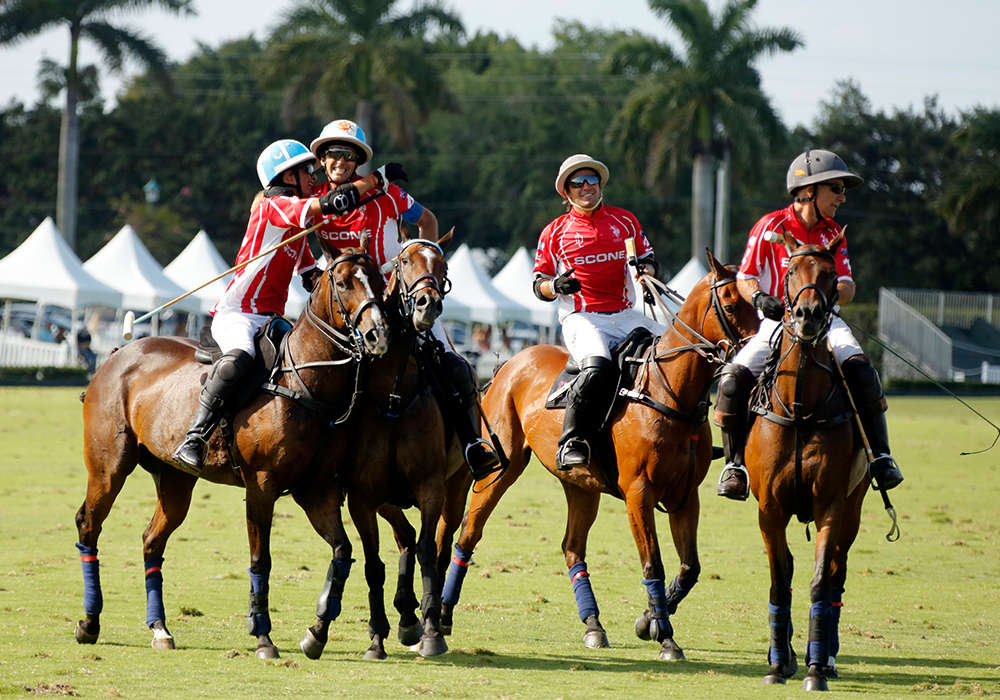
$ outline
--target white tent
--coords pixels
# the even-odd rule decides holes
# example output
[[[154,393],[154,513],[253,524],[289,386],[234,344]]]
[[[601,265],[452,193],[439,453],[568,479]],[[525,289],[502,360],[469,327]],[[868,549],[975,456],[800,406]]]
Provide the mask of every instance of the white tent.
[[[474,260],[470,249],[467,244],[462,244],[448,261],[448,275],[452,283],[452,290],[445,298],[442,320],[494,324],[512,321],[531,322],[531,311],[508,297],[494,286],[489,278]]]
[[[548,328],[557,325],[558,305],[554,302],[545,302],[537,298],[532,290],[534,263],[531,255],[526,248],[520,247],[492,280],[493,285],[513,300],[530,311],[530,323]]]
[[[84,263],[83,267],[96,278],[121,292],[124,307],[136,310],[151,310],[183,294],[186,290],[167,278],[162,269],[143,244],[132,227],[126,224],[105,246]],[[195,312],[200,311],[200,301],[189,296],[175,305],[176,310]]]
[[[48,304],[74,309],[92,305],[120,306],[123,294],[88,273],[56,227],[51,217],[46,217],[24,242],[0,261],[0,298],[26,299],[36,301],[39,305]]]
[[[205,230],[200,230],[178,256],[162,270],[166,277],[186,291],[195,288],[231,268],[216,249]],[[231,278],[230,274],[206,286],[193,294],[200,304],[199,312],[208,314],[225,289]]]

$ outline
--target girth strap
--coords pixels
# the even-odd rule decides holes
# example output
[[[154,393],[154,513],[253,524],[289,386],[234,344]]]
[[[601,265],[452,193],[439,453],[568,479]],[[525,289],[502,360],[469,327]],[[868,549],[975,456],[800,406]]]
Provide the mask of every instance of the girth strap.
[[[619,390],[619,395],[630,400],[653,409],[668,417],[680,420],[696,425],[701,425],[707,421],[708,407],[707,401],[698,403],[698,413],[694,415],[683,413],[638,391],[623,388]]]
[[[852,420],[853,414],[849,412],[839,414],[826,418],[819,419],[817,418],[791,418],[777,414],[770,410],[763,407],[755,406],[750,409],[755,413],[772,422],[787,427],[810,427],[822,430],[827,430],[835,428],[843,423]]]

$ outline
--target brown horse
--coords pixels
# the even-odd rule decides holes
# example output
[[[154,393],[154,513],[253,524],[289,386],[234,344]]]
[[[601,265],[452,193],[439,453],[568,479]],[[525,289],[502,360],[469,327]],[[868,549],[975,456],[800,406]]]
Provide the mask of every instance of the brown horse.
[[[852,421],[851,407],[836,362],[825,341],[835,299],[837,273],[833,257],[844,239],[842,234],[826,245],[799,246],[786,232],[784,242],[790,253],[785,283],[787,315],[782,325],[780,351],[772,387],[761,389],[751,409],[757,414],[746,441],[745,458],[751,489],[759,504],[758,521],[768,554],[771,575],[769,672],[763,680],[767,683],[783,683],[797,671],[797,661],[791,646],[791,587],[794,562],[786,540],[786,528],[793,514],[804,522],[816,522],[815,568],[810,588],[810,628],[806,659],[809,669],[803,685],[808,690],[827,690],[827,677],[836,676],[835,658],[839,645],[837,629],[844,586],[848,551],[858,532],[862,503],[869,484],[859,436]]]
[[[275,658],[278,652],[269,638],[268,579],[271,566],[269,537],[275,499],[289,491],[306,513],[312,525],[336,550],[347,542],[340,516],[340,492],[334,487],[335,467],[345,462],[350,440],[325,440],[331,421],[345,418],[351,411],[353,393],[364,356],[384,353],[388,346],[388,328],[381,304],[383,281],[371,257],[350,249],[342,254],[336,251],[282,349],[280,375],[273,381],[285,395],[257,394],[231,418],[231,441],[218,429],[207,450],[203,479],[246,489],[246,518],[250,548],[250,633],[256,637],[258,658]],[[84,397],[84,458],[88,472],[87,495],[76,516],[84,578],[85,619],[76,625],[77,642],[96,643],[103,603],[97,561],[97,546],[101,527],[125,481],[138,463],[153,476],[157,494],[157,507],[143,537],[147,595],[147,623],[154,631],[154,648],[175,648],[165,624],[161,568],[167,539],[186,517],[196,478],[173,467],[170,457],[190,420],[209,367],[194,360],[196,343],[189,339],[154,337],[136,341],[115,352],[97,371]]]
[[[419,239],[406,242],[394,262],[387,295],[387,307],[394,326],[388,353],[374,361],[364,391],[365,398],[351,427],[360,434],[379,438],[357,441],[350,469],[340,469],[351,516],[362,542],[369,596],[371,644],[364,657],[385,659],[384,642],[390,631],[384,603],[385,568],[380,558],[376,513],[381,513],[395,528],[400,549],[400,577],[409,583],[397,590],[395,605],[400,613],[400,641],[408,645],[418,642],[421,656],[435,656],[448,650],[439,628],[441,577],[438,572],[435,528],[444,504],[445,483],[450,474],[466,468],[456,441],[447,437],[441,410],[429,384],[429,372],[423,361],[428,349],[416,349],[432,341],[426,334],[441,311],[443,298],[448,288],[447,267],[439,244]],[[316,623],[308,629],[299,646],[309,658],[319,658],[328,637],[329,626],[340,611],[340,597],[350,569],[350,548],[336,552],[317,609]],[[417,603],[412,587],[414,556],[419,563],[423,582],[422,619],[418,620],[414,613]],[[416,505],[420,512],[419,537],[407,521],[401,508]]]
[[[596,517],[601,493],[623,496],[640,559],[643,581],[649,593],[649,607],[636,621],[637,636],[661,643],[660,659],[684,659],[682,650],[674,641],[669,616],[695,583],[700,571],[696,540],[699,511],[698,486],[707,472],[712,455],[711,436],[707,422],[708,392],[716,368],[756,330],[759,321],[753,308],[736,292],[735,273],[707,254],[711,272],[696,285],[650,356],[646,355],[630,401],[613,416],[611,435],[618,476],[617,483],[608,483],[597,464],[560,472],[556,467],[556,451],[564,411],[544,408],[553,381],[566,364],[568,354],[564,348],[543,344],[523,350],[499,369],[483,401],[483,410],[510,460],[510,468],[501,478],[473,495],[454,552],[444,595],[444,625],[449,625],[469,560],[499,499],[525,469],[532,451],[563,486],[568,506],[568,518],[562,546],[582,621],[586,626],[584,642],[587,647],[608,647],[585,562],[588,533]],[[667,587],[654,518],[657,506],[669,513],[671,532],[681,565],[678,576]],[[443,524],[441,548],[446,548],[449,538]]]

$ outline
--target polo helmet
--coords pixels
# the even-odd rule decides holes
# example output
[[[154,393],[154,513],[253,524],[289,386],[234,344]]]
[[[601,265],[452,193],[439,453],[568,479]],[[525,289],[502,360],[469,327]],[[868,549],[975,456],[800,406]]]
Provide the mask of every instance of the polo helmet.
[[[358,165],[368,162],[373,156],[373,150],[368,144],[364,130],[355,122],[345,119],[339,119],[327,123],[323,128],[319,136],[311,142],[310,149],[318,158],[322,147],[331,142],[343,142],[353,146],[361,152],[363,158],[358,161]]]
[[[804,151],[791,162],[786,175],[786,188],[789,195],[793,194],[797,189],[813,184],[838,179],[842,179],[846,188],[850,188],[861,184],[864,180],[859,176],[849,171],[848,167],[842,159],[834,153],[828,150],[817,149]]]
[[[262,151],[257,160],[257,173],[262,186],[266,188],[279,176],[284,172],[304,163],[315,161],[315,157],[303,143],[293,139],[282,139],[272,143]]]

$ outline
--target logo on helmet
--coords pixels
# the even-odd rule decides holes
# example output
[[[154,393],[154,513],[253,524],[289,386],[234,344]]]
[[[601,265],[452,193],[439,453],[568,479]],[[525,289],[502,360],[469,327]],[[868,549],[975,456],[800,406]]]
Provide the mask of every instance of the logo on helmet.
[[[334,127],[342,131],[347,132],[351,131],[354,125],[351,121],[346,120],[342,120],[335,123]]]

